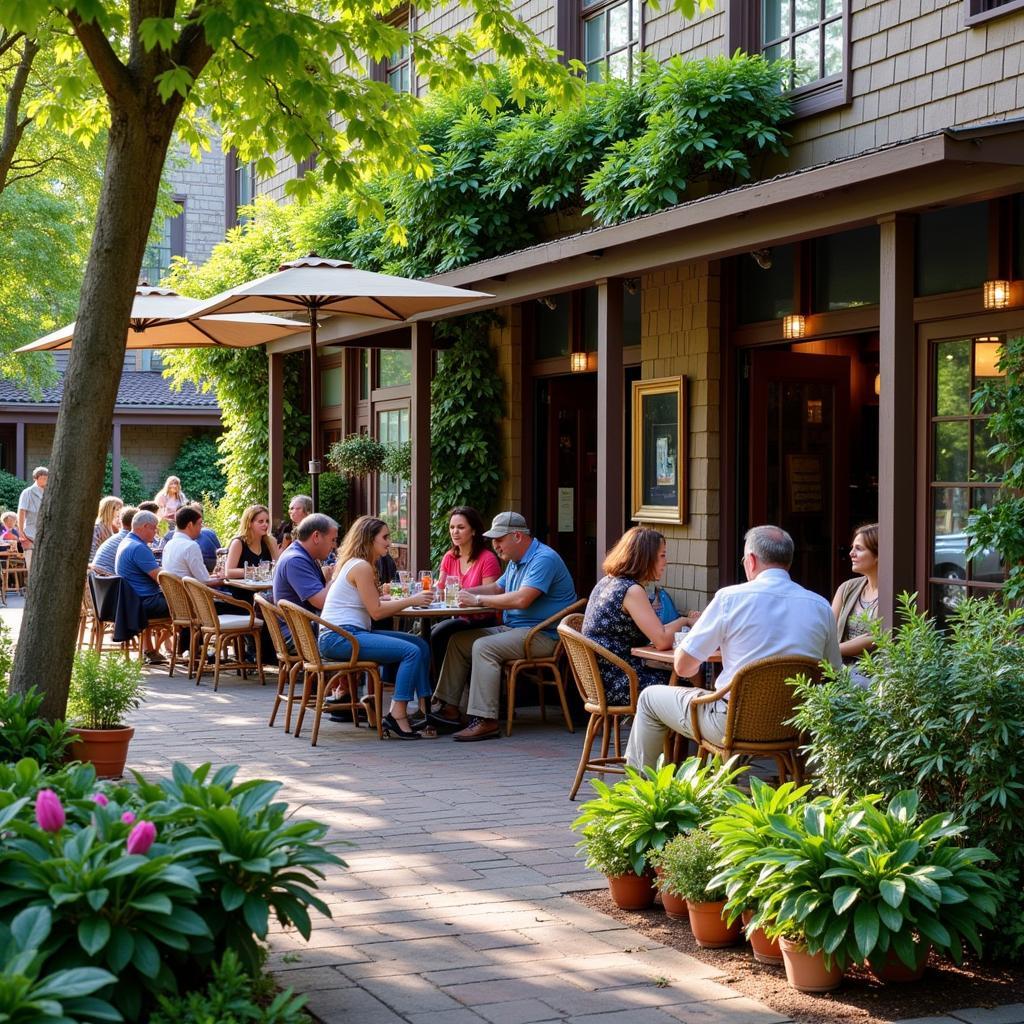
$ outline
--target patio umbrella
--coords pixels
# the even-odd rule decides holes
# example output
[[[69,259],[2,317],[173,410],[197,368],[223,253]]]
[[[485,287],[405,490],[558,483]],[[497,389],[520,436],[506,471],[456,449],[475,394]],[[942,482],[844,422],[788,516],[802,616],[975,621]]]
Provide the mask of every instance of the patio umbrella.
[[[191,315],[204,317],[218,313],[304,311],[308,319],[310,351],[311,455],[309,467],[314,508],[318,505],[318,476],[321,471],[318,432],[319,408],[319,380],[317,342],[317,320],[320,313],[346,314],[400,321],[406,320],[415,315],[448,308],[480,298],[492,297],[485,293],[360,270],[347,261],[325,259],[312,252],[307,256],[281,265],[278,272],[226,291],[197,307]]]
[[[169,289],[140,285],[135,292],[126,347],[131,350],[204,347],[243,348],[262,344],[305,329],[305,323],[275,317],[248,314],[198,317],[186,319],[200,300],[184,297]],[[71,348],[75,327],[73,322],[15,350],[20,353]]]

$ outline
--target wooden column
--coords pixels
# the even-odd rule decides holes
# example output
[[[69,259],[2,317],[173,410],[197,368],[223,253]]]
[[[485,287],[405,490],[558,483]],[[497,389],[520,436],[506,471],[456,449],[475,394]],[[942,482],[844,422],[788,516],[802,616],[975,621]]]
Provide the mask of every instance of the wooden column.
[[[411,478],[409,547],[410,571],[417,572],[430,566],[430,394],[432,363],[433,325],[429,322],[416,322],[411,325],[412,393],[410,424],[411,448]]]
[[[879,483],[879,614],[889,626],[893,624],[897,597],[902,591],[913,591],[915,583],[915,521],[916,355],[917,349],[913,310],[914,282],[914,221],[911,215],[895,214],[880,219],[880,310]]]
[[[607,552],[623,533],[624,487],[624,443],[623,283],[622,279],[604,279],[597,282],[598,298],[597,334],[598,338],[597,419],[598,428],[597,451],[597,579],[601,576],[600,567]]]
[[[15,475],[21,479],[26,479],[25,450],[25,423],[19,420],[16,424],[15,461]]]
[[[112,430],[112,485],[111,489],[113,494],[120,496],[121,492],[121,422],[114,418]]]
[[[283,366],[284,356],[279,353],[268,353],[269,374],[268,427],[269,464],[268,469],[268,505],[272,525],[284,519],[283,492]]]

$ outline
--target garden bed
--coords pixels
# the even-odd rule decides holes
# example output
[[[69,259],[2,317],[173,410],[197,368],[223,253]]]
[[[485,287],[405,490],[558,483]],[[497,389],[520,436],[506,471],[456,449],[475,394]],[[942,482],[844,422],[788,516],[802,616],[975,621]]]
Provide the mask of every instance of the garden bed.
[[[836,1021],[855,1021],[859,1024],[876,1024],[948,1013],[952,1008],[989,1007],[1024,1002],[1024,970],[980,964],[968,958],[962,968],[932,955],[923,981],[906,985],[882,985],[863,969],[855,967],[850,970],[838,992],[815,996],[801,994],[787,985],[783,968],[755,963],[747,944],[720,950],[705,950],[695,944],[687,922],[669,919],[658,905],[646,911],[625,911],[615,907],[606,889],[569,893],[582,904],[602,912],[665,945],[723,970],[726,976],[716,980],[802,1024],[829,1024]]]

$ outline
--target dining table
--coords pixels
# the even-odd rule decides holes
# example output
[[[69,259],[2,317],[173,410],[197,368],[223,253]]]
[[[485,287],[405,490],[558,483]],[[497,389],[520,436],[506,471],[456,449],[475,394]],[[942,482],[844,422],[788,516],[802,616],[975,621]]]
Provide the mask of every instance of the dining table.
[[[393,613],[395,617],[417,618],[421,620],[422,626],[422,638],[429,642],[431,623],[437,620],[454,617],[493,617],[496,613],[494,607],[449,607],[442,601],[436,601],[427,606],[404,608]]]
[[[631,648],[632,655],[649,663],[653,663],[666,668],[670,673],[668,685],[673,686],[682,684],[674,669],[674,649],[660,650],[650,645],[645,645]],[[705,688],[710,688],[703,673],[700,669],[694,676],[685,677],[685,682],[681,685],[690,685]],[[721,653],[717,651],[706,659],[706,663],[721,665]]]
[[[273,584],[272,580],[247,580],[234,578],[236,579],[224,579],[222,584],[252,594],[264,593],[273,589]]]

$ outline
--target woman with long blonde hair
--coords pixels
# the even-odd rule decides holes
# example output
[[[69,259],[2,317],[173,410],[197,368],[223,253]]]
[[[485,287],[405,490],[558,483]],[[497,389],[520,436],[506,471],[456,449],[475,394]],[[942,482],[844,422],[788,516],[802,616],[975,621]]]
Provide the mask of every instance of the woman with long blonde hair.
[[[244,579],[246,566],[255,566],[265,561],[275,561],[279,553],[277,542],[270,533],[270,515],[266,505],[256,504],[246,508],[242,515],[238,533],[230,542],[226,559],[226,579]]]
[[[189,502],[181,487],[180,479],[172,475],[167,478],[163,487],[156,495],[154,499],[159,507],[158,515],[160,519],[173,525],[177,511]]]
[[[120,516],[123,505],[122,499],[116,496],[110,495],[101,498],[94,526],[89,558],[91,564],[96,551],[101,543],[119,531],[121,527]]]
[[[431,603],[430,592],[382,600],[374,565],[389,550],[391,530],[383,519],[363,515],[353,523],[339,547],[337,564],[321,615],[326,620],[345,629],[358,640],[360,658],[397,667],[390,710],[382,719],[384,735],[404,740],[418,739],[422,735],[434,735],[432,728],[414,729],[408,719],[408,703],[416,699],[425,715],[432,688],[430,681],[430,648],[424,640],[410,634],[387,630],[372,630],[372,623],[392,617],[396,611],[411,607],[423,607]],[[321,629],[318,641],[321,653],[332,661],[342,661],[352,656],[352,644],[332,631]]]

